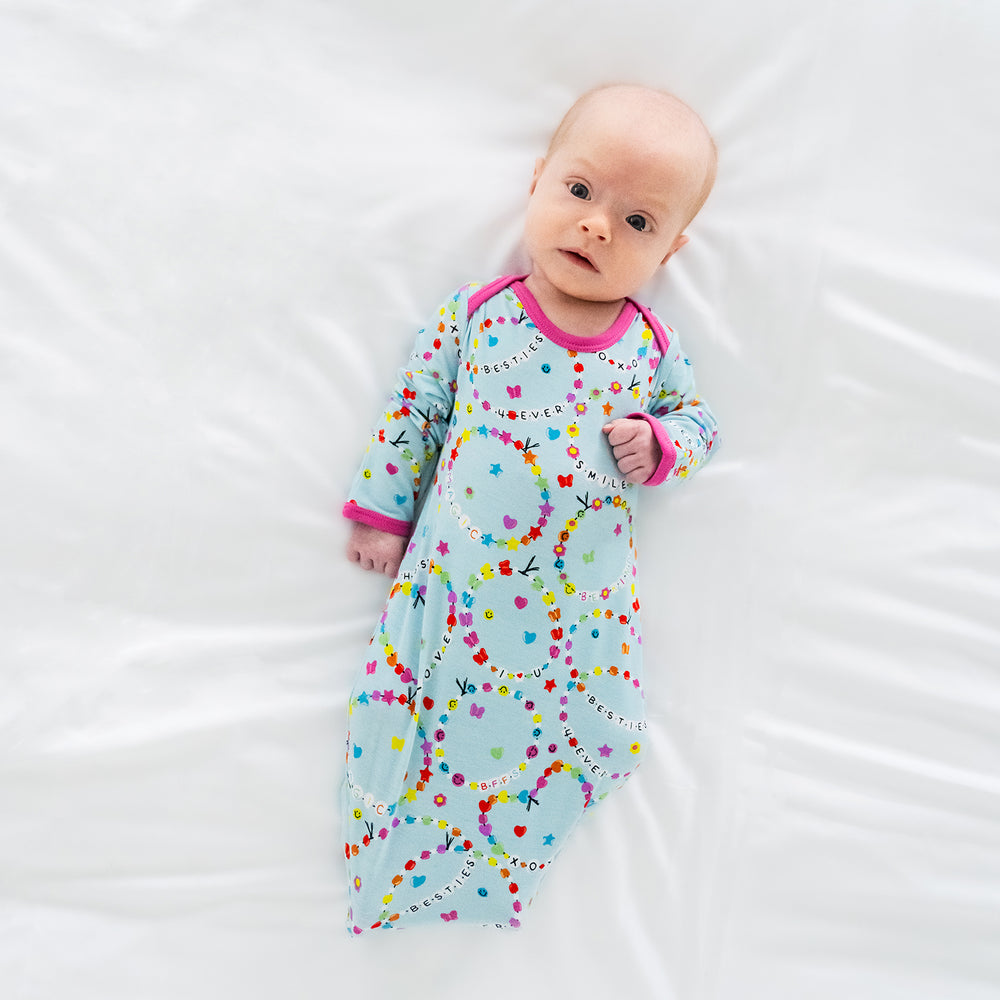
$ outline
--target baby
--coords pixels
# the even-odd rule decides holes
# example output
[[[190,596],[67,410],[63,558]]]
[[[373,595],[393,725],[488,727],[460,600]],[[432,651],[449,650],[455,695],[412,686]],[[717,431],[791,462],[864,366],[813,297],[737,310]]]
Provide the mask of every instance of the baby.
[[[517,927],[543,876],[583,812],[622,785],[641,761],[645,736],[636,544],[632,533],[638,484],[653,486],[686,478],[710,457],[717,429],[710,409],[695,396],[691,367],[672,331],[630,297],[688,241],[684,231],[703,204],[715,180],[715,145],[697,114],[673,96],[642,87],[618,85],[590,91],[571,108],[533,172],[524,235],[531,272],[465,286],[447,298],[419,337],[369,446],[343,512],[352,522],[348,557],[395,580],[350,700],[345,805],[350,902],[348,926],[353,932],[450,921]]]

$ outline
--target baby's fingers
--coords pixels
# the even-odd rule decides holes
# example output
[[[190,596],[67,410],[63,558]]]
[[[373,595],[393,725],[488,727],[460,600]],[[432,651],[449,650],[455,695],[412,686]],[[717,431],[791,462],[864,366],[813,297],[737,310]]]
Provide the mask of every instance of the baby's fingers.
[[[627,441],[623,444],[616,445],[611,450],[616,462],[621,466],[622,460],[627,458],[631,455],[637,455],[641,454],[643,449],[639,447],[635,440]]]
[[[641,432],[640,428],[644,425],[645,421],[634,420],[626,418],[620,418],[605,425],[602,429],[607,435],[609,443],[614,447],[625,444],[634,439]]]
[[[631,453],[619,459],[616,454],[616,463],[620,472],[628,479],[634,473],[638,473],[649,465],[640,454],[635,453]],[[649,475],[643,475],[642,480],[643,482]]]

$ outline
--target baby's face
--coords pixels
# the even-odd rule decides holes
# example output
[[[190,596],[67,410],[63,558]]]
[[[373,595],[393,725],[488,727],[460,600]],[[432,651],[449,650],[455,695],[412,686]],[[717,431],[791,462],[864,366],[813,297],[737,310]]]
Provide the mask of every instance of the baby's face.
[[[704,143],[688,129],[649,122],[635,109],[620,109],[603,100],[585,111],[549,156],[536,164],[525,228],[525,242],[536,281],[543,282],[558,294],[589,302],[612,302],[634,294],[687,239],[682,233],[704,178]]]

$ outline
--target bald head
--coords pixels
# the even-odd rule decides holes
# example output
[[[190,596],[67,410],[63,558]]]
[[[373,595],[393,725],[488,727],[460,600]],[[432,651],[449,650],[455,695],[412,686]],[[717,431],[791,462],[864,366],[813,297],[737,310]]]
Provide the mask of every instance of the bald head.
[[[632,84],[613,84],[595,88],[582,95],[567,112],[551,139],[546,157],[550,157],[569,136],[580,121],[588,116],[613,117],[618,123],[633,130],[638,144],[644,136],[668,138],[671,146],[685,161],[685,173],[689,184],[690,202],[686,224],[694,218],[705,202],[714,184],[717,168],[717,151],[715,143],[700,117],[685,103],[668,92]]]

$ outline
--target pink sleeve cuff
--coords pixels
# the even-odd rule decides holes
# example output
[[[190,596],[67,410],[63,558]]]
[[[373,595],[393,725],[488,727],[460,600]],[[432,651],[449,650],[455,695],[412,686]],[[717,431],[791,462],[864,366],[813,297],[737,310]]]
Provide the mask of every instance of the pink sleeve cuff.
[[[651,476],[642,485],[653,486],[659,485],[667,479],[676,462],[676,448],[662,423],[647,413],[637,412],[628,415],[629,419],[643,419],[650,425],[661,451],[661,460]]]
[[[353,499],[344,504],[342,511],[343,516],[351,520],[359,522],[384,532],[404,537],[408,536],[411,532],[411,526],[410,522],[392,518],[360,506]]]

